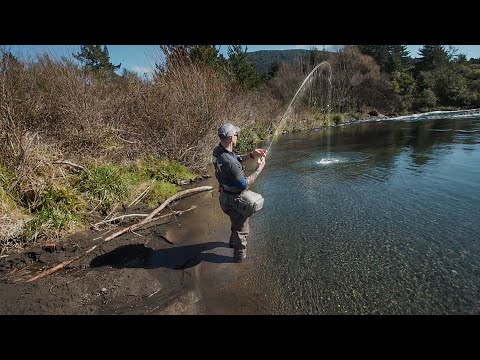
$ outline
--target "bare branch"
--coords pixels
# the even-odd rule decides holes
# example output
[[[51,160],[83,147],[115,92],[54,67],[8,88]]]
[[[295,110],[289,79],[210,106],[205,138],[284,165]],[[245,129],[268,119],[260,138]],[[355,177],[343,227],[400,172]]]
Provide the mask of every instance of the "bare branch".
[[[136,198],[127,206],[129,207],[136,204],[144,198],[152,186],[155,181],[155,178],[150,185]]]
[[[125,228],[113,234],[105,239],[104,242],[109,241],[127,232],[136,230],[136,229],[140,228],[145,224],[151,221],[155,216],[157,214],[163,209],[170,203],[175,200],[200,192],[210,190],[212,189],[212,186],[203,186],[179,192],[174,195],[166,200],[147,217],[145,219],[138,223]]]
[[[89,249],[84,253],[79,255],[72,259],[68,260],[65,261],[59,264],[54,267],[47,270],[27,280],[26,282],[31,282],[37,280],[54,273],[55,272],[76,261],[85,256],[94,250],[97,246],[97,244]]]
[[[67,160],[56,160],[58,161],[53,161],[52,164],[63,164],[68,165],[77,169],[81,170],[85,172],[88,172],[88,170],[84,167],[80,165],[79,165]]]
[[[149,215],[147,214],[126,214],[128,215],[124,215],[120,216],[110,219],[99,222],[91,226],[96,229],[99,225],[109,223],[114,221],[119,220],[126,218],[133,217],[146,217]]]

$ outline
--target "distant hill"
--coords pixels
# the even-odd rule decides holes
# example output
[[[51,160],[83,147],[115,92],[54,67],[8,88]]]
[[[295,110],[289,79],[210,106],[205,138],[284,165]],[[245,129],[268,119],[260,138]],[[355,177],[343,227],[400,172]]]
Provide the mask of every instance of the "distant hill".
[[[309,50],[301,49],[290,49],[288,50],[263,50],[251,52],[247,52],[248,59],[252,61],[255,65],[257,73],[262,74],[267,73],[270,69],[271,64],[276,61],[281,62],[292,62],[300,58],[308,56]]]

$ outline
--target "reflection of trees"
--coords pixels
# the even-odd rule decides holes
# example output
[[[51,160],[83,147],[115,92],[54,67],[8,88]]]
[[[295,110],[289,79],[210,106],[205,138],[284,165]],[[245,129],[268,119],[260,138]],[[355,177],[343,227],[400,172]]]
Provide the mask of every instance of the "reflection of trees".
[[[453,147],[443,146],[448,144],[459,143],[473,144],[478,142],[478,133],[462,133],[455,131],[467,129],[477,125],[471,120],[434,119],[436,120],[420,120],[415,122],[399,121],[393,122],[367,123],[331,129],[330,138],[330,145],[337,151],[356,151],[368,154],[369,158],[357,166],[355,175],[351,173],[347,176],[360,176],[374,166],[390,171],[393,167],[398,157],[405,152],[405,149],[410,149],[409,154],[413,164],[420,166],[425,166],[439,157],[435,153],[439,146],[442,146],[442,153],[447,154],[453,151]],[[323,133],[321,141],[326,144],[327,135]]]
[[[411,154],[412,162],[418,166],[422,166],[427,164],[436,158],[433,155],[434,149],[437,145],[454,143],[455,133],[453,127],[458,126],[453,122],[448,122],[444,120],[436,119],[438,120],[424,121],[418,121],[414,123],[409,132],[411,136],[405,146],[409,146],[412,150]],[[444,131],[436,131],[438,130],[446,130]]]
[[[290,134],[285,142],[279,141],[274,151],[284,153],[271,159],[270,164],[285,170],[283,174],[277,173],[281,178],[291,173],[290,167],[295,167],[295,174],[323,171],[328,172],[339,181],[351,181],[364,176],[372,176],[381,181],[386,181],[391,175],[394,168],[400,163],[406,163],[412,165],[418,173],[428,165],[451,153],[455,150],[453,144],[474,144],[480,141],[479,132],[472,132],[479,127],[475,120],[467,119],[431,119],[433,120],[399,121],[366,122],[348,126],[332,127],[327,131]],[[324,167],[297,165],[304,162],[321,160],[319,152],[323,158],[327,156],[328,149],[332,149],[332,157],[342,157],[342,153],[353,153],[349,161]]]

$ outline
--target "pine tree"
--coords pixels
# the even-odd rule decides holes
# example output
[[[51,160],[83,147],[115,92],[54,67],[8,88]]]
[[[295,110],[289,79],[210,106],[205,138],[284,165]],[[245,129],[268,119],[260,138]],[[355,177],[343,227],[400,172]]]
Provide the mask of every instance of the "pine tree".
[[[259,79],[256,73],[255,67],[253,63],[246,58],[247,46],[244,51],[242,45],[229,45],[227,50],[228,58],[227,62],[229,71],[239,84],[247,88],[252,89],[258,86],[259,82]]]
[[[193,45],[189,52],[190,56],[193,60],[198,61],[213,67],[215,66],[217,62],[220,55],[219,50],[215,45]]]
[[[168,73],[170,67],[174,68],[174,67],[184,63],[192,61],[189,54],[192,48],[192,45],[159,45],[160,50],[164,56],[164,61],[160,63],[155,63],[155,76]]]
[[[278,72],[280,68],[280,62],[278,61],[274,61],[270,66],[269,70],[267,74],[267,79],[272,79]]]
[[[20,64],[19,60],[9,51],[6,52],[0,51],[2,64],[3,63],[9,63],[13,64],[18,65]]]
[[[434,70],[434,69],[445,65],[449,63],[449,55],[445,49],[443,45],[424,45],[419,51],[420,56],[420,60],[419,65],[421,71],[425,71]]]
[[[387,73],[398,72],[406,72],[412,68],[412,60],[409,52],[406,45],[391,45],[389,48],[389,59],[387,69]]]
[[[98,73],[112,74],[121,67],[122,64],[114,65],[110,62],[110,58],[108,49],[106,45],[104,45],[102,50],[101,45],[82,45],[79,53],[73,55],[77,60],[84,64],[86,68]]]

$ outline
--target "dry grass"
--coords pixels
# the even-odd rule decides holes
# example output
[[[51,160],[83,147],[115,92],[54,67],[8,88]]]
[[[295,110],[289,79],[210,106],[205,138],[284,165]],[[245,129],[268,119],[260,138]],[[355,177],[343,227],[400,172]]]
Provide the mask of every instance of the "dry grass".
[[[0,199],[2,208],[0,228],[2,232],[1,247],[10,251],[23,241],[29,241],[25,236],[25,222],[33,215],[37,222],[39,212],[45,207],[44,196],[55,191],[69,193],[79,175],[78,169],[54,162],[64,159],[83,166],[106,163],[124,163],[148,156],[175,160],[196,172],[204,171],[209,162],[211,150],[218,140],[215,130],[224,122],[233,122],[246,129],[261,121],[270,126],[279,105],[266,88],[256,93],[248,92],[234,86],[220,73],[206,66],[185,59],[182,54],[168,64],[168,71],[158,72],[152,82],[133,75],[97,78],[94,73],[78,67],[72,59],[64,58],[59,59],[45,54],[38,55],[34,60],[18,61],[0,50],[0,167],[11,176],[1,184],[3,193],[8,194]],[[50,236],[62,236],[63,232],[54,227],[43,231]],[[41,235],[35,230],[30,240]],[[56,210],[60,204],[52,204]]]
[[[22,250],[25,245],[24,238],[25,224],[32,218],[27,216],[21,216],[18,214],[9,213],[7,214],[0,215],[0,255],[6,253],[13,252],[18,250]]]

